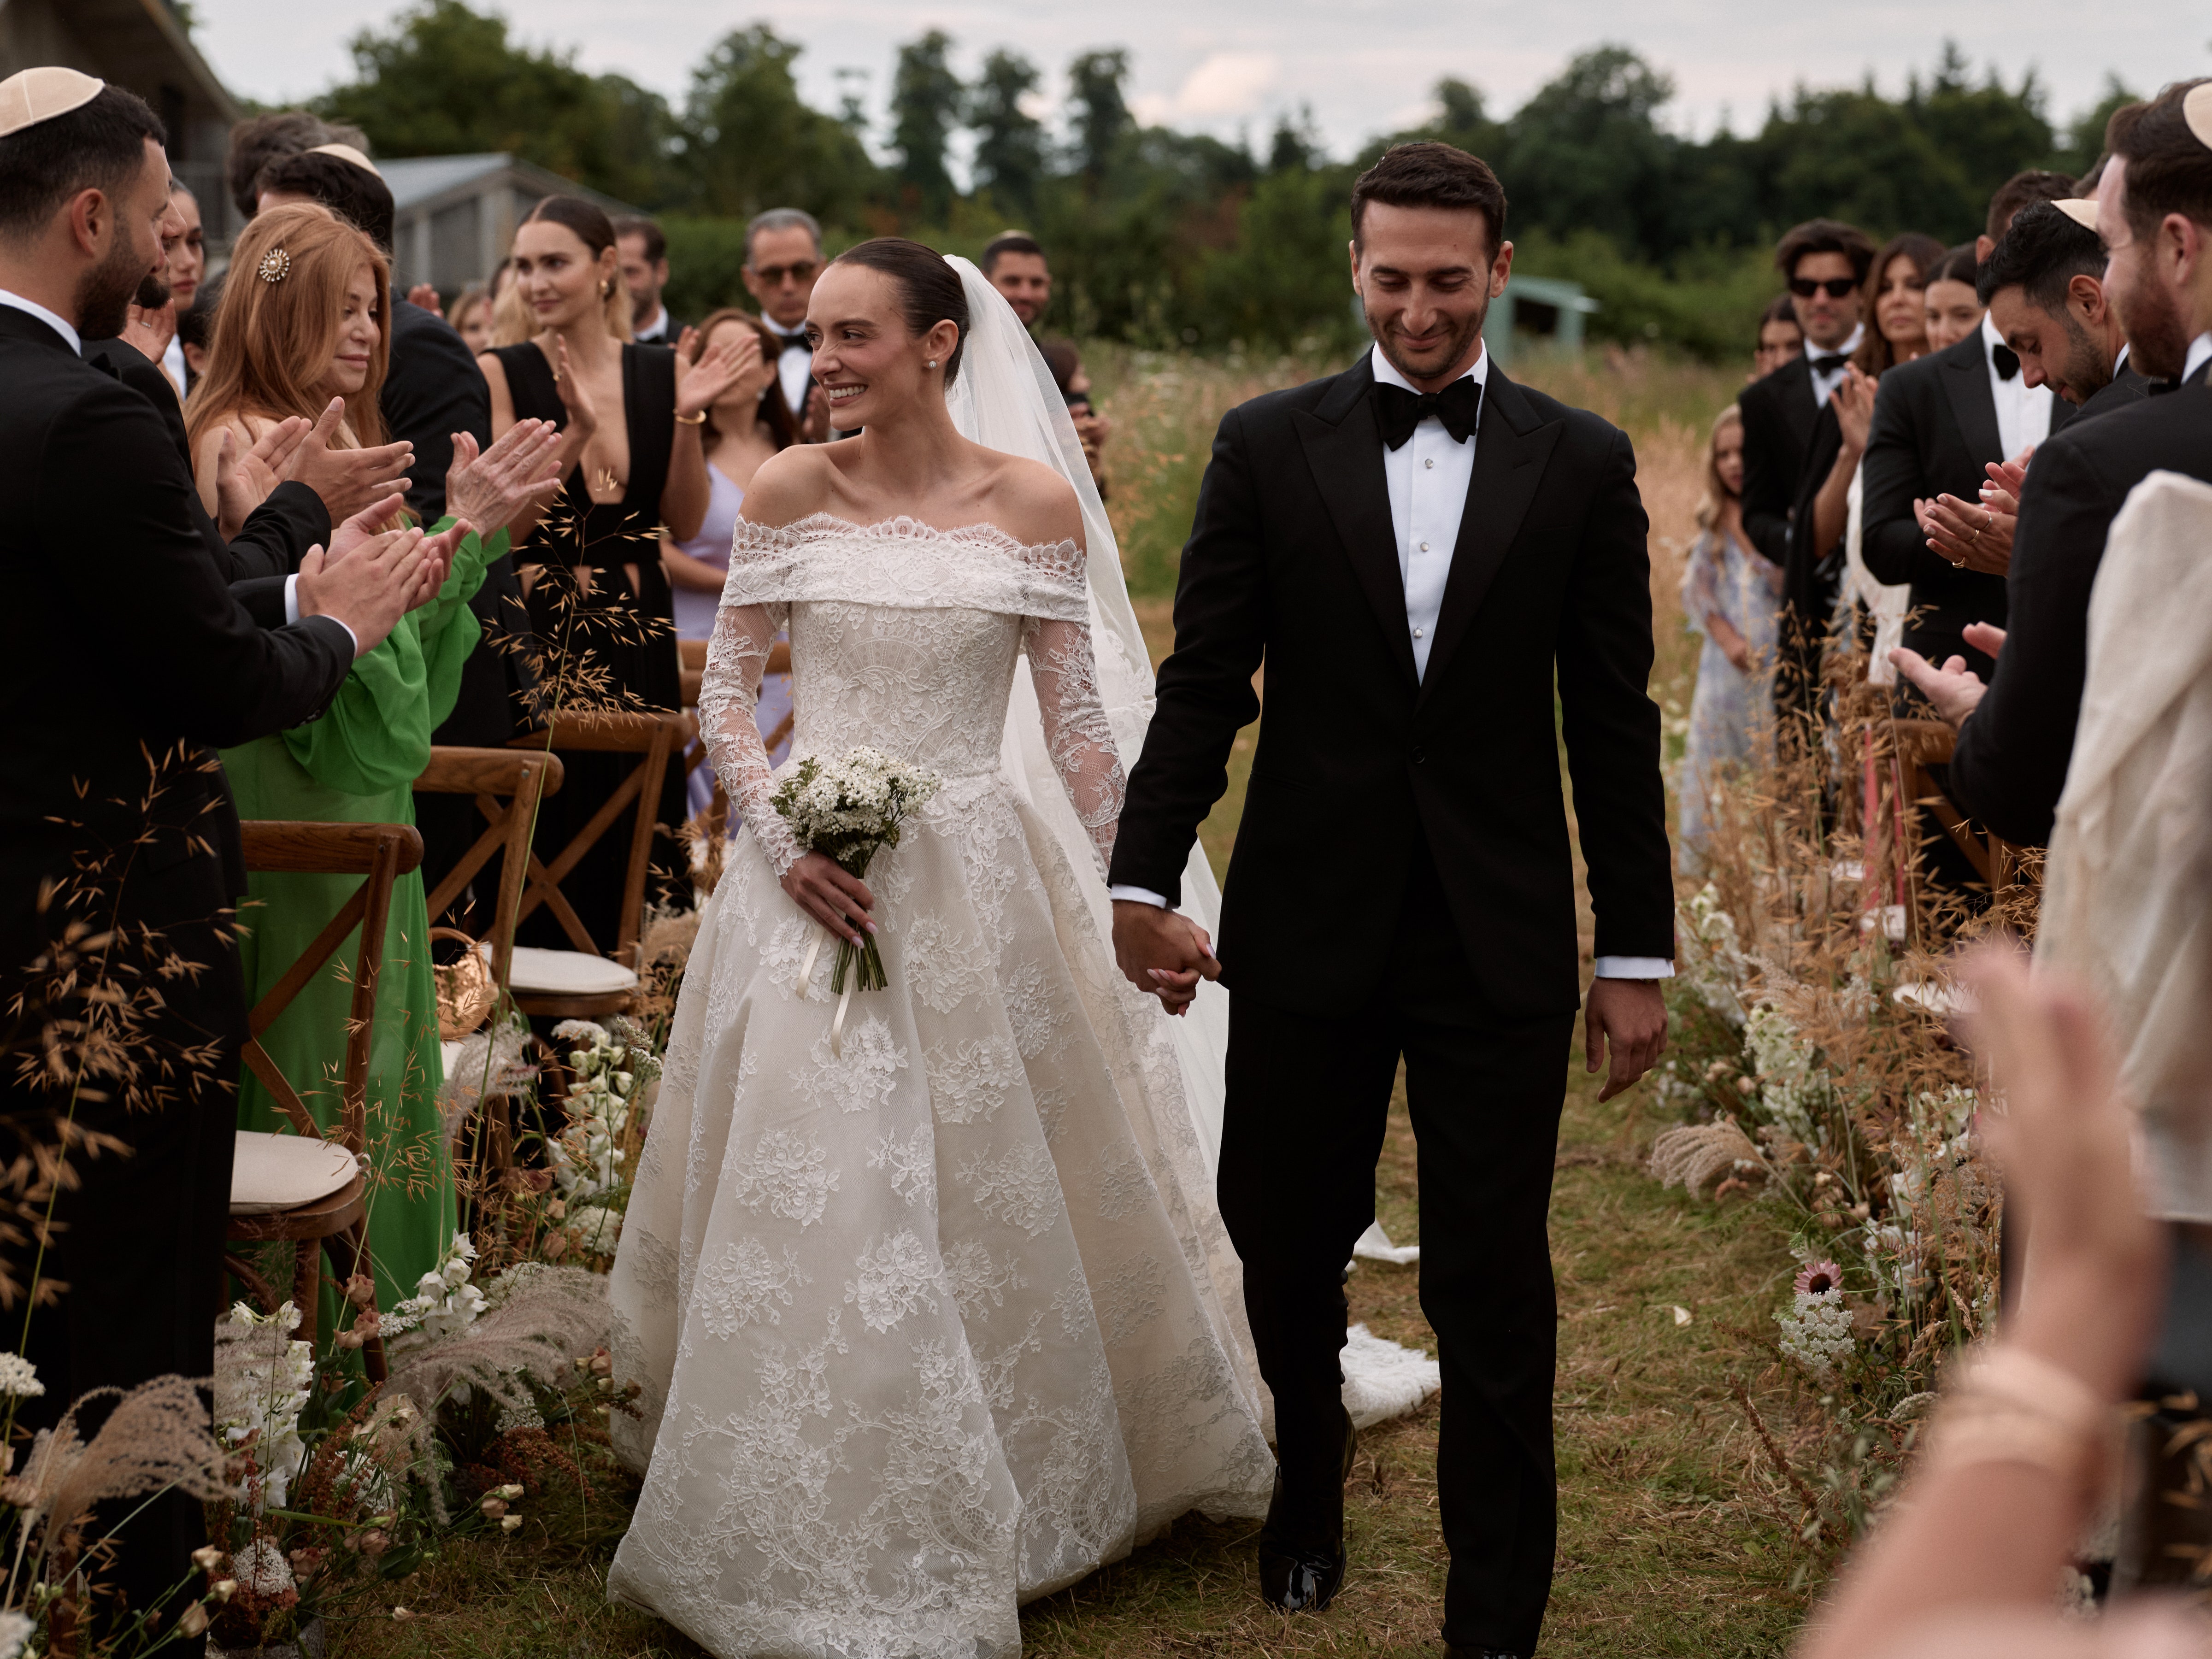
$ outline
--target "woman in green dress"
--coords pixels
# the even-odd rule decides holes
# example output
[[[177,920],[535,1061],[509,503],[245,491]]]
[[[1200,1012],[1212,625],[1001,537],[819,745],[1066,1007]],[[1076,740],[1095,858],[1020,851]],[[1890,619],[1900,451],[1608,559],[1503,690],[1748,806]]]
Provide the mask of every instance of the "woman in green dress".
[[[507,552],[506,520],[558,482],[549,468],[558,435],[542,425],[480,456],[468,434],[457,434],[442,532],[461,531],[441,590],[361,657],[325,714],[308,724],[222,752],[241,818],[412,823],[411,786],[428,762],[433,731],[452,711],[464,662],[480,638],[469,604],[489,562]],[[215,327],[209,368],[189,410],[195,453],[211,461],[225,428],[250,445],[270,424],[296,414],[315,417],[337,397],[350,411],[339,441],[372,446],[383,442],[376,399],[387,362],[388,269],[369,238],[317,207],[293,205],[263,214],[241,235]],[[425,895],[419,872],[399,878],[391,902],[367,1084],[369,1235],[380,1306],[388,1311],[434,1268],[457,1225],[453,1175],[437,1102],[443,1075]],[[337,1122],[357,935],[350,936],[260,1039],[275,1063],[326,1130]],[[242,920],[241,959],[250,1000],[258,1003],[349,897],[359,880],[351,875],[253,874]],[[267,1090],[249,1073],[241,1081],[239,1127],[270,1132],[291,1127]],[[362,517],[398,515],[396,495]],[[483,540],[471,526],[500,526]]]

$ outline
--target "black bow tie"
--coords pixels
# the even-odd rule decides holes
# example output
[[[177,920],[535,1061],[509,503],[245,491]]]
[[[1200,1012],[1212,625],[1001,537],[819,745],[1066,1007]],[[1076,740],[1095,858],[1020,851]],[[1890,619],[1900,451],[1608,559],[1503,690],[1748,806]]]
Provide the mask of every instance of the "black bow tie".
[[[1440,420],[1455,441],[1464,442],[1478,428],[1482,386],[1470,376],[1462,376],[1437,393],[1419,393],[1406,388],[1377,380],[1373,387],[1376,420],[1388,449],[1402,447],[1422,421],[1432,416]]]
[[[1840,354],[1824,354],[1808,357],[1808,362],[1812,373],[1817,377],[1839,373],[1846,365],[1849,360],[1846,356]]]
[[[781,335],[781,352],[786,354],[794,350],[805,351],[811,356],[812,347],[803,333]]]
[[[1994,343],[1991,348],[1991,360],[1999,380],[2009,382],[2019,374],[2021,366],[2017,354],[2003,343]]]

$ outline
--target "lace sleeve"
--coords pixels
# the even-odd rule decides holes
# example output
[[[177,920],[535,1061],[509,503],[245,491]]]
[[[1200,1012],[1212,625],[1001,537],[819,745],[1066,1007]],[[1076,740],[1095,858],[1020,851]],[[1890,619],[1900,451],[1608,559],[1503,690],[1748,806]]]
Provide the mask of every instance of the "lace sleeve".
[[[1126,777],[1102,702],[1088,623],[1030,618],[1024,624],[1023,646],[1030,660],[1048,747],[1076,812],[1098,853],[1102,874],[1110,861],[1126,790]]]
[[[771,646],[788,610],[787,605],[723,604],[717,611],[701,688],[699,705],[702,739],[717,776],[780,878],[802,853],[787,822],[771,804],[772,768],[756,720],[758,696]]]

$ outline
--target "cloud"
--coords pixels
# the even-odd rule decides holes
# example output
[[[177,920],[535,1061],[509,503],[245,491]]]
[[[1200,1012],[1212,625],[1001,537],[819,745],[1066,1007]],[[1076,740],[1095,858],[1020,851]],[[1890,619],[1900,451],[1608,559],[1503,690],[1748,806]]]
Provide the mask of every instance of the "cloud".
[[[1185,78],[1173,100],[1176,112],[1183,118],[1200,121],[1249,115],[1256,112],[1266,94],[1278,84],[1281,62],[1273,53],[1216,51],[1199,64]]]

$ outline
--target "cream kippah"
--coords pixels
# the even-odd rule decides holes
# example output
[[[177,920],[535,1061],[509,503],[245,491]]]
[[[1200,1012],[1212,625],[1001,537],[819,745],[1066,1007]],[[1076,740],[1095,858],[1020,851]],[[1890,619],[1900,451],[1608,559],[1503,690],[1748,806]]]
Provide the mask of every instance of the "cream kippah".
[[[105,88],[105,82],[66,67],[43,66],[22,70],[0,82],[0,137],[4,137],[74,111],[90,101]]]
[[[2097,232],[2099,218],[2097,200],[2090,198],[2075,198],[2056,200],[2052,204],[2076,223],[2094,234]]]
[[[370,159],[356,147],[341,143],[332,143],[313,147],[307,153],[320,154],[334,156],[365,170],[380,178],[380,173]]]
[[[2184,97],[2183,108],[2185,118],[2192,134],[2208,148],[2212,148],[2212,81],[2197,85]]]

